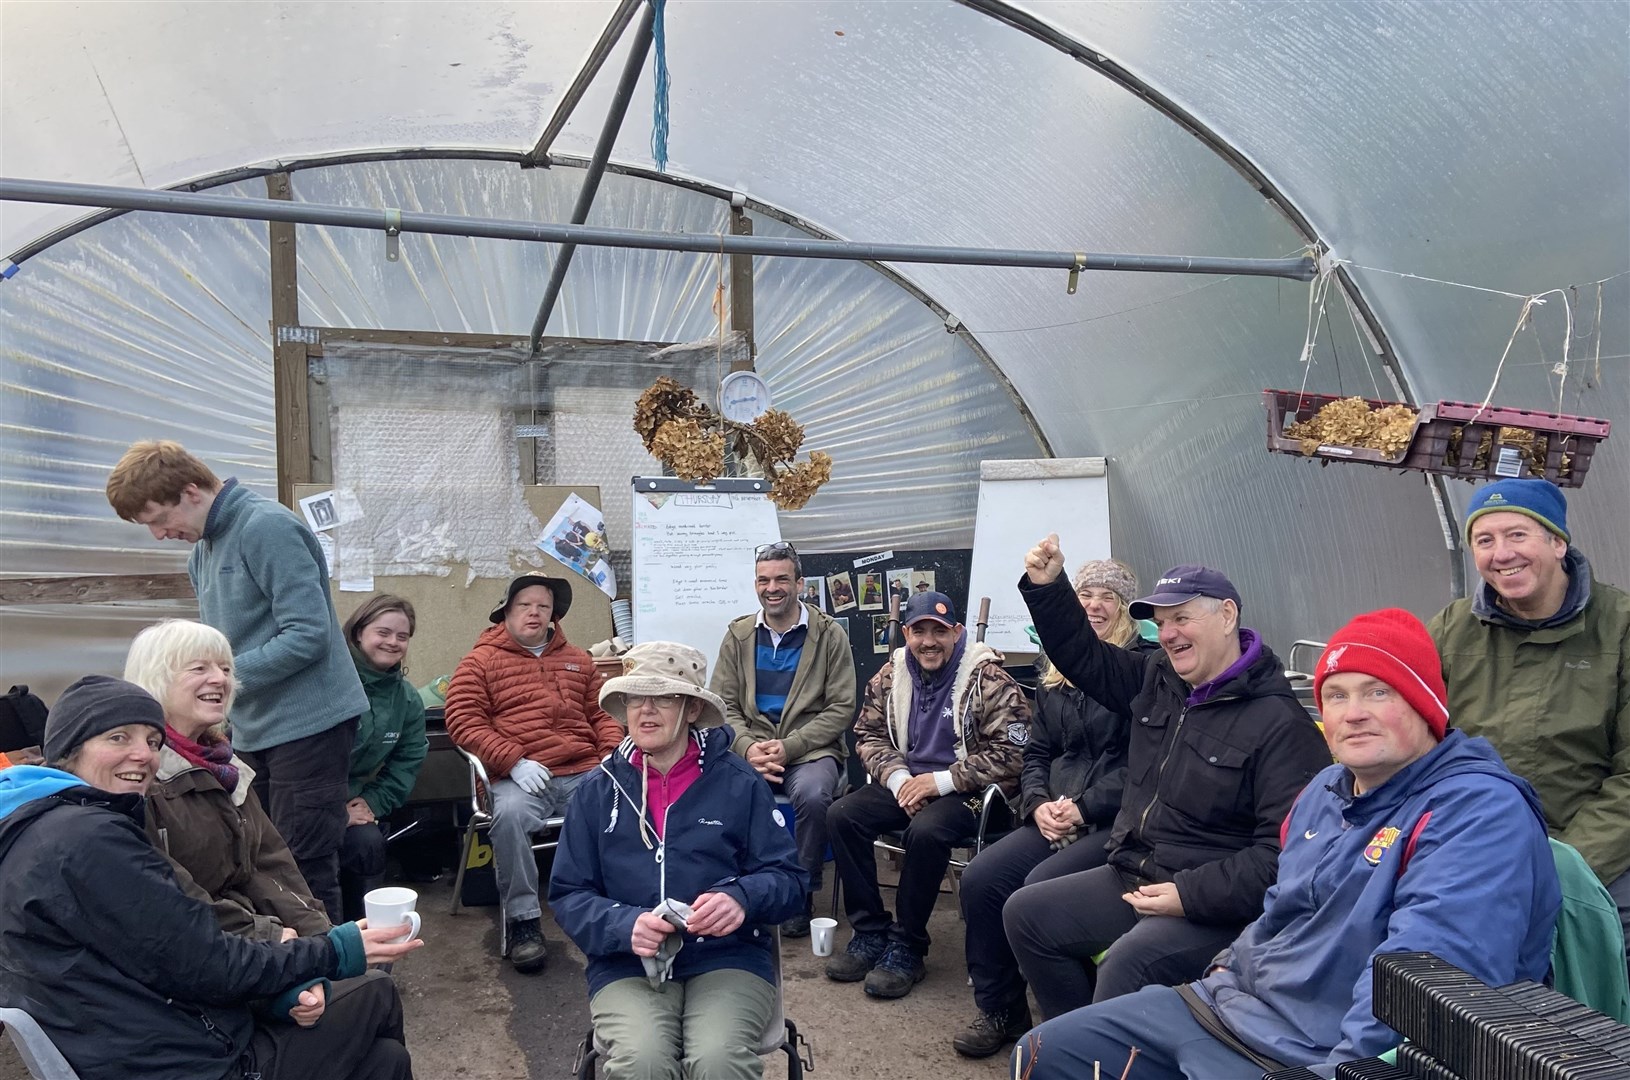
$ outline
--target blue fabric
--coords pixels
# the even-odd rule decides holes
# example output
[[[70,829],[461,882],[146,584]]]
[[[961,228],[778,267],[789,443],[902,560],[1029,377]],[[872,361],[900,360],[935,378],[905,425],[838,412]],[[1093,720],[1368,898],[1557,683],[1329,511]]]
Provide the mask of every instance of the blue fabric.
[[[267,1006],[267,1013],[278,1020],[289,1021],[291,1011],[300,1004],[299,995],[307,989],[321,984],[326,1002],[332,985],[329,979],[319,978],[295,985],[278,994]]]
[[[1353,798],[1350,774],[1338,764],[1323,771],[1306,787],[1289,815],[1276,883],[1267,892],[1264,914],[1246,928],[1220,961],[1226,968],[1194,985],[1230,1029],[1251,1048],[1288,1065],[1314,1066],[1379,1054],[1398,1043],[1399,1036],[1373,1016],[1371,962],[1378,953],[1429,951],[1491,985],[1545,979],[1561,895],[1538,800],[1527,782],[1509,773],[1490,743],[1453,729],[1437,747],[1374,790]],[[1429,813],[1406,869],[1399,870],[1410,835]]]
[[[1228,1048],[1205,1031],[1173,988],[1151,986],[1129,995],[1077,1009],[1039,1025],[1017,1043],[1013,1052],[1014,1075],[1036,1080],[1084,1080],[1095,1075],[1094,1062],[1104,1077],[1120,1077],[1130,1058],[1132,1047],[1138,1047],[1138,1058],[1126,1075],[1137,1080],[1261,1080],[1263,1069]]]
[[[367,964],[364,944],[358,924],[353,921],[333,926],[326,935],[332,944],[335,955],[335,976],[342,979],[357,977],[365,972]]]
[[[767,626],[759,625],[756,634],[755,665],[755,708],[769,718],[772,725],[779,725],[808,633],[807,625],[796,626],[783,635],[778,646],[774,644],[771,632]]]
[[[314,534],[292,512],[228,479],[214,499],[202,537],[190,554],[188,573],[198,598],[201,621],[222,631],[232,644],[235,673],[241,684],[230,715],[234,747],[253,753],[325,731],[366,711],[368,704],[340,628],[329,591],[326,565]]]
[[[931,674],[924,672],[907,648],[906,666],[911,683],[911,709],[908,724],[908,748],[905,759],[908,770],[912,776],[947,769],[956,761],[957,727],[952,709],[956,675],[966,649],[967,635],[965,631],[958,638],[954,649],[939,670]]]
[[[657,843],[651,830],[641,831],[641,776],[631,762],[632,739],[587,775],[572,796],[551,876],[548,896],[556,922],[585,954],[589,997],[615,980],[644,976],[643,965],[630,946],[635,918],[668,896],[692,904],[702,892],[726,891],[745,907],[742,927],[726,937],[686,937],[673,967],[676,980],[725,968],[745,970],[773,983],[774,926],[804,911],[807,881],[769,787],[745,761],[729,750],[735,732],[727,725],[692,731],[701,744],[701,774],[669,808],[663,839]]]
[[[42,766],[18,765],[0,771],[0,819],[3,819],[25,803],[54,794],[71,787],[84,786],[84,781],[76,776],[58,769]]]

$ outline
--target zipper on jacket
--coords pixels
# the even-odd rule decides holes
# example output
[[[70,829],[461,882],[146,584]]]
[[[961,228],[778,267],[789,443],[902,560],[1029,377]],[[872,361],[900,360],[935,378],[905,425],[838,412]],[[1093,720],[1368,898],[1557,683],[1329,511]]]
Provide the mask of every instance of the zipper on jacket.
[[[1185,704],[1173,729],[1171,740],[1157,772],[1154,794],[1140,816],[1135,836],[1141,842],[1144,838],[1144,830],[1149,814],[1159,800],[1160,788],[1170,759],[1178,744],[1182,727],[1191,707]],[[1192,707],[1197,709],[1215,703],[1236,700],[1238,695],[1213,698]],[[1152,847],[1148,854],[1140,862],[1140,866],[1153,856]]]

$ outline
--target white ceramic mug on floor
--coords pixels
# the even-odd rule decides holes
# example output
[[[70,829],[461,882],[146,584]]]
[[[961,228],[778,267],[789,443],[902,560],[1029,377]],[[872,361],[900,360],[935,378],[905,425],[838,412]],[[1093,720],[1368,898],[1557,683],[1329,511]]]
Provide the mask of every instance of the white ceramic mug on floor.
[[[810,920],[811,947],[815,957],[825,957],[831,955],[836,925],[836,920],[832,918],[818,917]]]
[[[395,938],[393,942],[408,941],[418,936],[421,928],[420,915],[416,912],[417,894],[414,890],[400,887],[385,887],[368,892],[364,897],[365,917],[370,928],[382,928],[411,923],[411,929],[406,935]]]

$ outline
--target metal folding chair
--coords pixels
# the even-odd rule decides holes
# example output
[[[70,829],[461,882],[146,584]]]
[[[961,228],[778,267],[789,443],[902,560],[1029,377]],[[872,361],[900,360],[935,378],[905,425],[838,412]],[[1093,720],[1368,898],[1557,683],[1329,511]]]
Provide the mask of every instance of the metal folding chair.
[[[76,1073],[40,1026],[26,1011],[16,1008],[0,1008],[0,1023],[8,1034],[31,1077],[35,1080],[79,1080]]]
[[[772,1013],[762,1033],[757,1053],[765,1057],[780,1052],[787,1054],[787,1080],[802,1080],[805,1070],[814,1071],[812,1050],[791,1019],[785,1016],[781,967],[781,937],[779,928],[774,928],[772,945],[772,971],[776,994]],[[594,1080],[598,1061],[607,1051],[596,1039],[592,1027],[579,1045],[577,1062],[573,1065],[576,1080]]]
[[[461,747],[455,747],[468,763],[471,782],[471,817],[464,831],[459,863],[454,883],[450,914],[457,916],[462,908],[462,885],[478,833],[489,828],[494,820],[489,778],[484,766],[479,759]],[[541,837],[531,845],[532,853],[557,847],[565,819],[563,815],[546,819]],[[507,914],[501,892],[499,896],[500,920],[500,956],[507,957],[509,944]]]

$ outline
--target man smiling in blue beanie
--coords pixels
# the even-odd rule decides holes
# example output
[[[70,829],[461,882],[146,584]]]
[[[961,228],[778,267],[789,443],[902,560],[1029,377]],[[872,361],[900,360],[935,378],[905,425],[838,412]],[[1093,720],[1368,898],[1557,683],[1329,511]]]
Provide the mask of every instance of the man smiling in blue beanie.
[[[1482,581],[1471,597],[1453,602],[1432,620],[1429,628],[1441,654],[1451,713],[1468,734],[1488,737],[1513,771],[1529,780],[1538,791],[1551,835],[1575,847],[1613,896],[1630,939],[1630,641],[1630,595],[1593,578],[1586,558],[1570,542],[1563,491],[1544,479],[1506,479],[1480,488],[1467,509],[1466,536]]]

